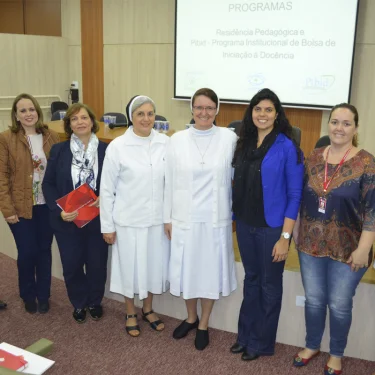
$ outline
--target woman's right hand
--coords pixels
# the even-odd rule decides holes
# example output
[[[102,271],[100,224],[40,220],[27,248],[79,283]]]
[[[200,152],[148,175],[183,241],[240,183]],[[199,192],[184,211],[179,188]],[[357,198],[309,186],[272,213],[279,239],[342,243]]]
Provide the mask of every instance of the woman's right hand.
[[[71,212],[68,213],[64,211],[61,211],[60,215],[63,221],[70,222],[72,222],[78,215],[78,210]]]
[[[106,243],[110,245],[113,245],[115,243],[116,239],[116,232],[111,232],[113,233],[103,233],[103,238]]]
[[[4,219],[8,222],[6,223],[13,224],[18,223],[19,221],[18,215],[13,215]]]
[[[171,240],[172,232],[172,223],[167,223],[165,224],[164,225],[164,231],[168,239]]]

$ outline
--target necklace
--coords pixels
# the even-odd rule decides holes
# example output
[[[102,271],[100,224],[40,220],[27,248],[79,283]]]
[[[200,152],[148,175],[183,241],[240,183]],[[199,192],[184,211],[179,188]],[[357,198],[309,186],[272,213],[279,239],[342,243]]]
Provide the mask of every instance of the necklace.
[[[194,137],[192,133],[191,135],[196,146],[201,157],[201,161],[199,163],[201,164],[202,170],[205,163],[204,158],[209,148],[214,135],[214,134],[211,135],[210,140],[206,149],[202,155],[202,153],[195,138],[195,135]]]

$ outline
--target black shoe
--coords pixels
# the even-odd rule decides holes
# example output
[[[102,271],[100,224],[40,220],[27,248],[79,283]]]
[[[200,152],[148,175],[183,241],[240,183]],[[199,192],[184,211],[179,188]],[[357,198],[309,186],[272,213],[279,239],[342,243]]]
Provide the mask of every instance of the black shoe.
[[[38,312],[42,314],[44,314],[48,312],[50,308],[49,302],[48,300],[44,302],[39,301],[38,304]]]
[[[174,330],[173,334],[173,338],[178,339],[180,339],[186,336],[190,330],[196,329],[198,327],[199,323],[199,318],[197,318],[197,320],[193,323],[189,323],[185,320]]]
[[[103,315],[103,309],[101,305],[98,305],[94,306],[89,306],[88,309],[90,317],[94,320],[97,321],[101,319]]]
[[[155,312],[151,309],[149,312],[145,313],[142,307],[142,318],[145,322],[149,323],[150,327],[154,330],[158,332],[160,332],[165,329],[164,328],[159,326],[163,325],[165,324],[161,321],[163,320],[158,319],[152,322],[151,323],[147,317],[147,316],[154,313]]]
[[[209,336],[208,329],[206,330],[200,330],[198,327],[197,329],[195,341],[195,348],[198,350],[203,350],[208,346],[209,342]]]
[[[73,313],[73,318],[74,318],[76,322],[80,324],[85,322],[86,318],[86,309],[75,309]]]
[[[239,344],[240,343],[236,343],[231,346],[230,351],[231,353],[236,354],[242,353],[244,352],[246,348]]]
[[[133,326],[125,326],[126,332],[132,337],[138,337],[140,334],[140,328],[138,324],[137,324]],[[137,319],[137,314],[126,314],[125,319],[126,317],[126,321],[131,318],[133,318]]]
[[[8,306],[7,305],[4,301],[0,301],[0,310],[3,309],[4,309]]]
[[[29,301],[24,303],[25,307],[25,309],[28,313],[33,314],[37,312],[37,304],[35,300],[33,301]]]
[[[241,357],[241,359],[245,361],[249,361],[256,360],[258,357],[259,359],[259,354],[252,352],[249,353],[245,351],[245,353],[244,351]]]

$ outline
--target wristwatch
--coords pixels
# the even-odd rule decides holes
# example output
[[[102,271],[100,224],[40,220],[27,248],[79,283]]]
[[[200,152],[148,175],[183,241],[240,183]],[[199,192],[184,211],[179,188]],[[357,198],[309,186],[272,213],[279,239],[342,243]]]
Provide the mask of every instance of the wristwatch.
[[[288,240],[289,238],[290,240],[291,234],[287,232],[282,232],[281,234],[281,238],[282,236],[283,238]]]

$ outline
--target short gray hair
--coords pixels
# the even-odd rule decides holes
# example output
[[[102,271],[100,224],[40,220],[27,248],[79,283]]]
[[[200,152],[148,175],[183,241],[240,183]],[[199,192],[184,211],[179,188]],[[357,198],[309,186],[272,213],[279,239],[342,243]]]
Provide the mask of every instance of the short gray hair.
[[[132,114],[140,107],[145,104],[149,104],[148,103],[152,105],[154,109],[154,112],[156,112],[156,107],[154,101],[150,98],[146,96],[139,96],[135,98],[134,99],[131,103],[129,109],[130,120],[132,121]]]

